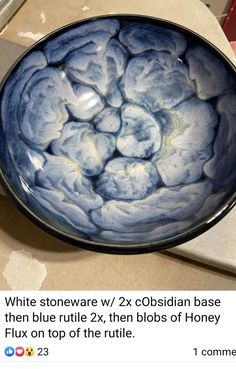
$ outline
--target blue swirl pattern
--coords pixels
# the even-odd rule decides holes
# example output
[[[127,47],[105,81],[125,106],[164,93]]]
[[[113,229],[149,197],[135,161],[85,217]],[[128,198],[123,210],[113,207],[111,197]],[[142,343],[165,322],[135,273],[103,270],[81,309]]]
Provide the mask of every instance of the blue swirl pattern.
[[[236,157],[236,105],[235,78],[223,61],[204,45],[189,39],[179,32],[150,23],[111,19],[92,20],[64,31],[25,56],[6,81],[2,94],[1,109],[1,137],[0,152],[7,174],[22,200],[36,213],[59,230],[84,238],[104,243],[133,244],[159,241],[186,232],[220,208],[236,183],[235,161]]]

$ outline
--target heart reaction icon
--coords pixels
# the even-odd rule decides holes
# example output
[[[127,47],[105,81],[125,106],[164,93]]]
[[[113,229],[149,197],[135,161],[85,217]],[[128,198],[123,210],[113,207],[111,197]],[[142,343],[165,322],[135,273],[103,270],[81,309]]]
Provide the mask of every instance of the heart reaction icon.
[[[19,348],[18,346],[15,350],[15,355],[19,357],[22,357],[23,356],[25,352],[24,348],[19,346]]]

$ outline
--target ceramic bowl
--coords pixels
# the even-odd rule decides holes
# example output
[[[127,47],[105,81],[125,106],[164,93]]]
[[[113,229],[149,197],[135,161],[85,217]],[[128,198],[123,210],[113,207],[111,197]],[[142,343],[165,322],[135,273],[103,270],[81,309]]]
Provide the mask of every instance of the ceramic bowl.
[[[0,96],[1,105],[0,136],[1,175],[4,187],[19,207],[30,219],[55,236],[73,244],[100,251],[129,253],[159,250],[177,245],[198,235],[213,225],[226,214],[235,203],[236,165],[236,115],[235,70],[232,64],[214,47],[204,39],[190,31],[172,23],[150,18],[125,15],[90,19],[67,26],[49,35],[26,52],[9,72],[2,84]]]

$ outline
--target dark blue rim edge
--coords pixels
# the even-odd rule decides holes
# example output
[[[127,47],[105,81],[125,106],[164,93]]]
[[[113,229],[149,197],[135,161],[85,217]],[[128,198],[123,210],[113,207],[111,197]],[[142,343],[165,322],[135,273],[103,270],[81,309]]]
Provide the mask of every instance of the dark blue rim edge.
[[[183,234],[169,238],[163,241],[151,242],[135,244],[118,244],[102,243],[95,241],[85,240],[58,229],[52,225],[49,225],[45,220],[29,209],[17,195],[14,190],[13,185],[10,184],[4,170],[4,166],[0,157],[0,182],[5,192],[19,210],[24,215],[33,223],[49,234],[57,238],[74,246],[98,252],[113,254],[139,254],[165,250],[189,241],[207,231],[220,221],[236,204],[236,191],[233,192],[222,207],[217,209],[214,214],[204,220],[199,224]],[[166,20],[161,18],[135,14],[124,14],[101,15],[82,19],[61,27],[51,32],[35,43],[29,48],[18,58],[5,75],[0,84],[0,94],[1,94],[6,81],[21,60],[39,46],[48,41],[56,35],[62,33],[67,29],[86,23],[91,20],[111,18],[124,20],[127,18],[143,21],[149,20],[150,22],[158,24],[163,27],[170,27],[187,35],[187,36],[200,41],[219,55],[233,72],[236,73],[236,66],[230,61],[226,55],[213,44],[202,36],[186,27],[171,21]]]

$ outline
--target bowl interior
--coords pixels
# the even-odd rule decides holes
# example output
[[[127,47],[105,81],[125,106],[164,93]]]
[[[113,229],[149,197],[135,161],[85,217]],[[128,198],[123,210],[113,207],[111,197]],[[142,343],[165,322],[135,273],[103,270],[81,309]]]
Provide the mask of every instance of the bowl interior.
[[[225,58],[208,43],[190,32],[170,23],[143,17],[117,16],[92,19],[68,26],[50,35],[30,49],[16,64],[5,79],[1,89],[0,146],[2,176],[5,185],[16,201],[32,219],[37,221],[58,236],[73,242],[82,240],[109,247],[141,247],[151,243],[161,247],[167,247],[182,242],[187,235],[194,235],[204,230],[228,208],[233,205],[236,179],[235,165],[236,151],[236,117],[235,70]]]

